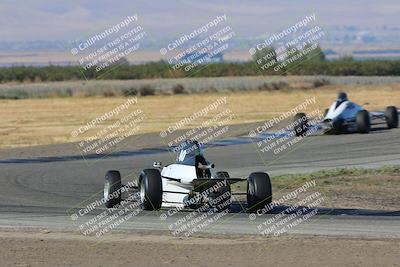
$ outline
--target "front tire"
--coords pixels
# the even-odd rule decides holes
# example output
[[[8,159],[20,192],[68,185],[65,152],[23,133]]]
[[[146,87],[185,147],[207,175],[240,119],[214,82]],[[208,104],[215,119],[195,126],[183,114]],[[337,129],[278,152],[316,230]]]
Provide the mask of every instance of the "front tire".
[[[307,133],[309,125],[308,124],[308,119],[305,113],[297,113],[294,117],[294,127],[295,135],[298,136],[303,136]]]
[[[105,206],[108,208],[112,208],[117,205],[120,204],[121,200],[121,176],[119,171],[113,170],[111,170],[107,172],[105,177],[104,192]]]
[[[346,132],[346,128],[344,126],[344,120],[340,117],[334,120],[332,124],[332,131],[330,131],[334,134],[340,134]]]
[[[220,171],[216,172],[216,178],[219,179],[229,179],[230,177],[228,172],[224,171]]]
[[[214,207],[217,208],[217,211],[220,212],[224,210],[229,210],[231,203],[231,187],[229,183],[227,181],[227,185],[222,187],[218,189],[217,196],[217,197],[221,198],[215,203]],[[218,171],[216,174],[216,178],[219,179],[223,179],[225,180],[230,178],[229,173],[225,171]]]
[[[329,109],[325,109],[323,116],[325,118],[329,111]]]
[[[360,133],[369,133],[370,131],[370,116],[368,111],[366,110],[361,110],[357,112],[356,119],[357,131]]]
[[[160,210],[162,203],[162,179],[159,170],[155,169],[145,169],[140,175],[139,189],[140,195],[140,200],[144,210]]]
[[[272,190],[270,178],[267,173],[260,172],[256,172],[250,174],[247,185],[247,202],[248,210],[252,212],[256,211],[261,208],[262,208],[266,205],[270,204],[272,201]]]
[[[394,106],[388,106],[386,109],[385,114],[387,125],[389,129],[392,128],[397,128],[398,126],[399,119],[398,118],[398,111],[396,107]]]

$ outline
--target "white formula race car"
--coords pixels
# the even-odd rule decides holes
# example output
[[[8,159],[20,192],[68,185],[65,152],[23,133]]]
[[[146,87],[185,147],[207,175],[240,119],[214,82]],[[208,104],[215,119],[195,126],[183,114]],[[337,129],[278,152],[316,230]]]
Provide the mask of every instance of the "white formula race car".
[[[214,172],[214,165],[209,162],[204,158],[203,153],[197,141],[187,140],[176,149],[179,153],[175,163],[162,167],[160,162],[154,162],[152,169],[144,169],[135,179],[130,187],[130,195],[135,194],[139,196],[135,201],[139,201],[142,209],[147,210],[158,210],[161,208],[169,208],[173,207],[195,209],[202,207],[209,207],[219,211],[226,210],[231,205],[231,196],[237,194],[247,195],[247,210],[251,211],[255,211],[272,202],[272,192],[270,179],[268,174],[264,172],[254,172],[250,174],[248,178],[231,178],[227,172],[224,171]],[[107,208],[111,208],[120,204],[122,200],[122,192],[121,176],[119,171],[111,170],[105,175],[104,194],[105,204]],[[231,189],[230,185],[242,181],[247,181],[247,193],[231,193]]]
[[[323,119],[315,125],[310,125],[306,113],[297,113],[294,118],[293,129],[297,136],[304,136],[311,127],[316,127],[322,129],[326,133],[331,133],[335,134],[356,132],[361,133],[369,133],[372,125],[386,122],[388,128],[397,128],[399,119],[398,114],[398,109],[394,106],[388,106],[385,112],[369,112],[361,106],[349,101],[345,92],[339,92],[337,99],[327,110],[326,108]]]

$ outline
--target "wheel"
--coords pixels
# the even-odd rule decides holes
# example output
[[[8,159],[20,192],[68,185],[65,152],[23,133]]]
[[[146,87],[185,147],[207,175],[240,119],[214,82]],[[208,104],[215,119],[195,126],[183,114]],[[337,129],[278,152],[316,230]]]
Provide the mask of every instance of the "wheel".
[[[105,205],[107,208],[111,208],[121,203],[121,176],[119,171],[113,170],[111,170],[107,172],[105,177],[104,192]]]
[[[329,109],[325,109],[323,116],[325,118],[329,111]]]
[[[267,173],[260,172],[256,172],[250,174],[247,185],[247,203],[248,209],[252,212],[257,210],[272,202],[272,190],[270,178]]]
[[[219,211],[223,211],[224,210],[229,209],[231,202],[231,187],[229,183],[227,185],[222,187],[218,188],[217,197],[220,197],[218,201],[214,203],[214,207]],[[219,179],[229,179],[230,177],[228,172],[224,171],[218,171],[216,174],[216,178]]]
[[[219,179],[229,179],[230,177],[228,172],[224,171],[220,171],[216,172],[216,178]]]
[[[370,119],[369,112],[366,110],[361,110],[357,112],[356,119],[357,131],[360,133],[369,133],[370,129]]]
[[[332,131],[330,131],[334,134],[339,134],[345,132],[345,127],[343,126],[344,122],[344,121],[341,117],[337,118],[333,121],[332,126]]]
[[[294,121],[293,121],[295,125],[294,126],[295,135],[298,136],[303,136],[307,131],[309,126],[308,125],[308,121],[307,117],[305,113],[297,113],[294,117]]]
[[[394,106],[388,106],[386,109],[385,114],[387,125],[389,129],[392,128],[397,128],[398,126],[398,112],[396,107]]]
[[[218,188],[217,194],[215,194],[215,198],[214,196],[215,202],[214,200],[211,206],[212,206],[217,209],[218,212],[228,209],[228,211],[231,204],[231,189],[230,184],[226,184],[228,185]]]
[[[140,175],[139,188],[140,196],[140,200],[144,210],[160,210],[162,203],[162,183],[160,171],[156,169],[145,169]]]

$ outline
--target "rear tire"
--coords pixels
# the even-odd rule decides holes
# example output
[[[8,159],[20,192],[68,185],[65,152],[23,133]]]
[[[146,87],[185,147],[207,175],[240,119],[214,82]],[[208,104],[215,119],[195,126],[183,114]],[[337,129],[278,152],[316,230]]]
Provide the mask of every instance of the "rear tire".
[[[388,106],[386,109],[385,113],[386,121],[387,125],[389,129],[392,128],[397,128],[398,126],[399,121],[398,116],[398,111],[396,107],[394,106]]]
[[[228,209],[228,211],[231,204],[231,187],[229,183],[227,183],[227,185],[218,189],[218,194],[217,192],[218,197],[220,197],[219,201],[216,202],[214,206],[217,210],[219,212]],[[219,179],[229,179],[230,177],[228,172],[224,171],[218,171],[216,174],[216,178]],[[226,194],[226,196],[222,197],[219,196],[224,196],[222,195]],[[228,193],[229,191],[229,195]]]
[[[113,170],[111,170],[107,172],[105,177],[104,192],[105,206],[108,208],[112,208],[117,205],[120,204],[121,200],[121,176],[119,171]]]
[[[249,211],[253,212],[271,203],[272,201],[272,190],[270,178],[267,173],[260,172],[256,172],[250,174],[247,185],[247,206]]]
[[[144,169],[140,175],[139,188],[140,196],[140,200],[144,210],[160,210],[162,203],[162,181],[160,172],[156,169]]]
[[[294,121],[293,121],[295,125],[294,126],[295,135],[298,136],[304,136],[307,132],[309,126],[308,125],[308,121],[307,117],[305,113],[297,113],[294,117]]]
[[[340,118],[336,118],[333,122],[332,127],[332,131],[330,131],[334,134],[340,134],[346,132],[346,128],[343,126],[344,122],[344,120],[343,119],[339,117]]]
[[[220,171],[216,172],[216,178],[219,179],[229,179],[230,177],[228,172],[224,171]]]
[[[370,119],[369,112],[366,110],[361,110],[357,112],[356,119],[357,131],[360,133],[369,133],[370,131]]]
[[[325,118],[329,111],[329,109],[325,109],[323,116]]]

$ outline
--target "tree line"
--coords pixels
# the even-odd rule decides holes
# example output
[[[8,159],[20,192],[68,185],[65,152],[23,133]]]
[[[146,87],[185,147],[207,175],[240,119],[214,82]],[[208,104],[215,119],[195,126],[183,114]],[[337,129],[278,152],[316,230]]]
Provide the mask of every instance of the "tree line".
[[[165,61],[154,62],[138,65],[129,65],[126,62],[117,66],[112,66],[99,72],[93,68],[85,70],[80,66],[57,66],[53,65],[41,67],[26,66],[4,67],[0,68],[0,83],[11,82],[35,82],[58,81],[92,79],[141,79],[164,78],[203,77],[244,76],[271,75],[322,75],[345,76],[353,75],[356,76],[395,76],[400,75],[400,60],[381,60],[355,61],[350,58],[345,58],[333,61],[327,61],[322,51],[319,47],[312,49],[308,47],[302,48],[312,52],[305,54],[301,50],[293,48],[292,52],[283,59],[277,59],[277,55],[273,49],[268,47],[263,50],[259,51],[253,55],[253,60],[242,63],[230,63],[226,62],[218,63],[212,63],[205,66],[198,66],[196,71],[186,72],[183,67],[178,70],[172,70],[171,66]],[[275,61],[269,68],[262,68],[262,59],[266,59]],[[279,70],[275,67],[279,65]]]

